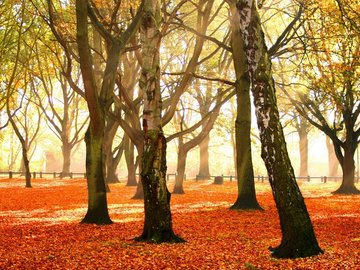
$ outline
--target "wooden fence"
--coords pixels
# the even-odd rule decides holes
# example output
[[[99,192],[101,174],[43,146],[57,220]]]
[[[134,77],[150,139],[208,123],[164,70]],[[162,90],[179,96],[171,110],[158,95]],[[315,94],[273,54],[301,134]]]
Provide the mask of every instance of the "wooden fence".
[[[41,178],[62,178],[67,177],[71,179],[78,178],[86,178],[86,173],[75,173],[71,172],[67,174],[60,173],[56,172],[48,173],[50,172],[32,172],[32,179]],[[296,177],[297,180],[304,180],[308,182],[316,182],[325,183],[329,181],[342,181],[342,177],[326,176],[308,176],[306,177]],[[23,172],[16,172],[11,171],[7,172],[0,172],[0,178],[8,178],[10,179],[15,178],[24,177],[25,173]],[[210,175],[210,179],[215,179],[215,177],[220,177],[224,180],[229,179],[230,182],[236,181],[236,176],[232,175],[221,175],[219,176],[211,176]],[[258,182],[263,182],[268,181],[268,176],[257,175],[254,180]],[[204,180],[208,180],[209,178],[197,175],[195,177],[189,178],[197,181]],[[168,173],[167,176],[167,181],[169,181],[176,178],[177,173]],[[356,183],[359,183],[359,177],[354,176]],[[187,180],[186,175],[184,175],[184,180]]]

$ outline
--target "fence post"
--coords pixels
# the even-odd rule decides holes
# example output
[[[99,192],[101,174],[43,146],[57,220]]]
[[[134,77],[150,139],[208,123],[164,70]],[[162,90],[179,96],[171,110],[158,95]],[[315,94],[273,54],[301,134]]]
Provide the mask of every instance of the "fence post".
[[[264,180],[264,176],[261,176],[261,181],[263,184]]]
[[[13,172],[11,171],[9,171],[9,179],[12,179],[13,177]]]
[[[33,178],[36,179],[36,172],[33,172]]]
[[[327,177],[325,175],[324,177],[324,183],[328,182],[327,181]]]
[[[307,176],[307,181],[310,182],[310,176]]]
[[[232,182],[232,175],[230,175],[230,182]]]
[[[53,178],[56,178],[56,172],[53,172]]]
[[[258,179],[257,179],[259,183],[260,179],[260,175],[257,176]]]
[[[70,179],[74,178],[73,177],[73,173],[71,171],[69,174]]]
[[[42,174],[42,170],[40,173],[40,178],[43,178]]]

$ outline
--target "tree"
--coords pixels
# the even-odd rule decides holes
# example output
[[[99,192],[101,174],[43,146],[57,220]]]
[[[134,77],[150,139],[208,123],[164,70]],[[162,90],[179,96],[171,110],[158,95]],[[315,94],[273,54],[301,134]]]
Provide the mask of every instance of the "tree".
[[[55,60],[59,55],[51,55],[52,52],[57,53],[56,49],[52,51],[37,47],[36,46],[36,52],[37,66],[36,71],[33,71],[33,76],[37,78],[41,83],[45,95],[42,94],[40,90],[40,85],[33,91],[38,100],[37,104],[41,109],[44,114],[45,118],[50,129],[61,142],[62,146],[61,146],[63,161],[61,175],[63,177],[69,176],[71,171],[71,161],[72,151],[77,144],[82,141],[83,130],[87,123],[88,117],[81,114],[84,109],[83,101],[82,97],[71,88],[66,78],[62,74],[62,70],[54,70],[47,66],[43,66],[44,62],[50,63],[54,66],[64,66],[65,63],[59,63]],[[54,86],[54,81],[60,84],[61,89],[60,94]],[[56,105],[60,103],[62,106]]]
[[[242,35],[248,63],[250,80],[252,85],[251,90],[253,94],[257,120],[262,148],[262,155],[268,172],[269,180],[279,215],[282,234],[282,240],[280,245],[275,248],[271,248],[272,255],[276,257],[289,258],[304,257],[316,255],[322,252],[317,242],[313,228],[304,200],[298,187],[292,166],[287,152],[285,140],[280,121],[276,102],[275,87],[271,67],[271,62],[266,45],[260,19],[255,1],[250,0],[246,1],[236,1],[237,12],[235,18]]]
[[[26,13],[27,5],[26,1],[20,1],[18,5],[12,3],[8,6],[9,10],[6,23],[4,29],[3,41],[9,45],[8,52],[10,62],[1,68],[5,69],[4,78],[1,83],[5,88],[5,101],[8,120],[20,142],[22,150],[22,162],[25,172],[26,187],[31,187],[31,178],[29,160],[29,149],[31,144],[34,140],[39,130],[40,122],[40,112],[37,124],[35,130],[31,137],[29,133],[29,126],[27,122],[17,121],[19,111],[24,116],[28,116],[31,100],[30,85],[31,79],[29,71],[32,65],[33,49],[37,39],[41,34],[41,30],[34,27],[36,19],[30,16]],[[21,110],[24,104],[24,111]]]
[[[141,28],[142,60],[142,67],[140,81],[139,83],[144,93],[143,125],[144,139],[144,144],[142,160],[141,176],[141,180],[144,192],[144,198],[145,220],[142,234],[136,240],[158,243],[165,242],[183,242],[183,240],[174,234],[172,227],[172,221],[170,207],[170,199],[171,195],[166,186],[166,139],[162,130],[161,114],[162,106],[162,100],[160,88],[160,60],[159,51],[161,39],[159,28],[161,21],[159,1],[155,0],[144,0],[144,11],[142,17]]]
[[[353,26],[353,21],[349,21],[332,1],[308,7],[308,23],[304,26],[307,36],[307,48],[306,61],[303,61],[299,71],[299,77],[308,81],[305,85],[296,88],[296,100],[287,93],[299,113],[314,126],[326,134],[332,141],[336,155],[343,172],[342,185],[333,193],[340,194],[360,194],[360,192],[355,186],[354,176],[355,170],[354,154],[360,141],[360,127],[359,123],[360,105],[358,101],[359,95],[358,87],[359,83],[358,69],[359,63],[360,35]]]
[[[246,57],[244,49],[244,45],[239,26],[238,21],[236,21],[237,12],[238,12],[235,1],[229,1],[230,8],[232,16],[231,23],[231,43],[234,66],[236,77],[235,87],[236,91],[237,109],[237,114],[235,124],[236,159],[236,164],[238,191],[238,196],[236,202],[231,207],[231,209],[262,209],[258,203],[256,198],[254,176],[251,148],[251,117],[250,84],[250,78],[247,73],[247,66]]]
[[[86,151],[86,169],[88,188],[88,210],[86,215],[82,221],[84,223],[107,224],[112,223],[108,214],[106,192],[106,187],[104,175],[104,164],[103,155],[104,131],[108,112],[113,101],[115,81],[116,73],[119,65],[120,53],[138,28],[140,23],[140,12],[138,12],[128,27],[119,37],[115,37],[103,27],[103,26],[98,20],[92,6],[85,0],[76,0],[77,35],[77,42],[80,61],[80,65],[85,91],[85,96],[88,107],[90,117],[90,121],[88,129],[85,135]],[[106,40],[109,47],[108,56],[106,62],[106,66],[103,75],[101,89],[98,89],[95,79],[94,74],[92,57],[89,40],[88,23],[88,14],[91,19],[93,24]]]

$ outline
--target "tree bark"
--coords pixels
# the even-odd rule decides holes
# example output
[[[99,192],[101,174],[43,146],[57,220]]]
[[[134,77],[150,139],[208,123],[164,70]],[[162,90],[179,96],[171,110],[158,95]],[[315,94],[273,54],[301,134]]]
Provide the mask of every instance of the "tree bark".
[[[244,50],[244,46],[239,27],[234,19],[231,20],[232,39],[231,44],[236,77],[236,83],[237,113],[235,125],[236,168],[237,176],[238,196],[236,202],[229,208],[234,210],[245,209],[251,209],[260,210],[262,209],[257,201],[256,196],[251,146],[251,112],[250,89],[250,79],[247,73],[247,66],[246,55]],[[233,16],[236,16],[237,10],[233,2],[230,7]]]
[[[86,214],[84,218],[80,223],[99,224],[97,225],[111,224],[112,222],[110,218],[108,213],[106,193],[106,185],[104,176],[103,163],[103,157],[102,153],[103,145],[103,133],[97,134],[98,135],[92,134],[91,124],[85,135],[86,151],[86,170],[88,189],[88,209]]]
[[[144,97],[143,125],[144,135],[144,146],[142,156],[141,178],[144,194],[144,200],[145,220],[142,234],[136,240],[156,243],[169,242],[183,242],[183,240],[174,234],[172,227],[172,221],[170,207],[170,199],[171,195],[167,188],[166,181],[166,140],[162,131],[161,116],[162,102],[160,84],[160,62],[159,51],[161,39],[159,28],[161,22],[160,7],[158,0],[144,0],[144,11],[142,19],[141,29],[142,59],[143,57],[142,70],[139,85],[143,89]]]
[[[273,256],[284,258],[289,258],[306,257],[322,253],[317,241],[309,215],[303,198],[296,182],[295,174],[290,161],[282,128],[279,117],[275,92],[275,84],[272,76],[271,61],[267,51],[263,31],[261,27],[261,21],[257,10],[255,1],[251,0],[236,0],[236,6],[238,10],[237,18],[243,37],[248,63],[256,112],[258,126],[260,133],[260,138],[262,146],[261,150],[261,154],[267,168],[269,179],[276,205],[279,214],[282,237],[281,244],[275,248],[270,248]]]

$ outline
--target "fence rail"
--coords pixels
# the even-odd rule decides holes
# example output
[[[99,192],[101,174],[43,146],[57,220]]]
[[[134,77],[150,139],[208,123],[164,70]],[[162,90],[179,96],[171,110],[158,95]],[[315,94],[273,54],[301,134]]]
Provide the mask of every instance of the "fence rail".
[[[36,179],[37,178],[51,178],[49,177],[56,178],[61,178],[68,177],[72,179],[75,178],[84,178],[86,177],[86,173],[78,173],[74,172],[66,173],[51,172],[53,173],[47,172],[31,172],[31,174],[32,178]],[[0,172],[0,177],[4,178],[8,178],[11,179],[17,177],[21,177],[25,176],[25,172],[16,172],[10,171],[8,172]]]
[[[31,174],[33,179],[40,178],[62,178],[67,177],[71,179],[78,178],[86,178],[86,173],[81,173],[71,172],[66,174],[57,172],[32,172]],[[298,180],[304,180],[308,182],[318,182],[325,183],[329,181],[342,181],[342,177],[338,176],[307,176],[305,177],[301,176],[295,178]],[[215,179],[215,177],[222,177],[222,179],[229,179],[230,182],[237,180],[236,176],[232,175],[225,175],[205,177],[204,176],[196,175],[195,180],[198,181],[200,180]],[[25,176],[25,172],[17,172],[10,171],[6,172],[0,172],[0,178],[6,178],[13,179],[11,178],[21,177]],[[256,182],[261,182],[268,181],[268,176],[258,175],[254,177]],[[167,176],[167,181],[174,179],[178,175],[175,173],[168,173]],[[359,183],[359,177],[355,176],[356,183]],[[184,175],[184,180],[187,180],[186,175]],[[190,178],[193,179],[195,178]]]
[[[308,182],[313,182],[313,181],[325,183],[329,181],[342,181],[343,177],[339,176],[299,176],[295,178],[299,181],[300,180],[305,180]],[[258,175],[254,177],[255,181],[260,182],[268,181],[269,176]],[[229,179],[230,182],[238,180],[237,179],[237,177],[233,175],[222,175],[220,176],[224,179]],[[202,176],[196,175],[196,181],[201,180],[208,179],[208,177],[204,177]],[[355,176],[355,182],[359,184],[359,177]],[[210,179],[215,179],[215,177],[219,177],[219,176],[210,176]]]

